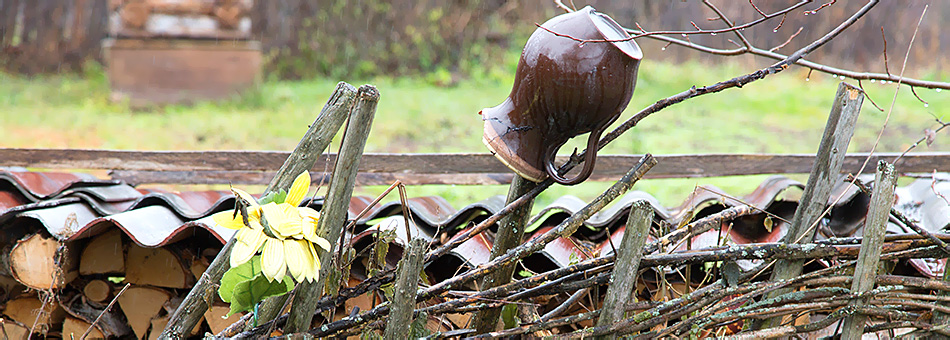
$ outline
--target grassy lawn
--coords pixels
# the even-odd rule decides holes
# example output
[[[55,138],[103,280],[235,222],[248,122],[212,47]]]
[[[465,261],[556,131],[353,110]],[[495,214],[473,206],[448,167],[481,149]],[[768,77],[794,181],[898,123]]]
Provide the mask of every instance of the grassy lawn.
[[[111,103],[108,82],[100,70],[93,69],[85,74],[29,78],[0,74],[0,147],[87,148],[147,150],[291,150],[324,103],[338,80],[325,79],[294,82],[266,82],[245,96],[221,103],[201,103],[191,106],[174,106],[134,112],[127,105]],[[680,103],[652,116],[607,147],[601,154],[651,153],[656,154],[707,153],[815,153],[839,79],[815,73],[806,81],[807,70],[793,69],[749,85]],[[382,97],[366,152],[488,152],[481,142],[482,124],[477,111],[500,103],[510,91],[513,64],[508,72],[498,71],[448,87],[436,87],[422,79],[344,79],[355,85],[369,83],[378,86]],[[646,61],[641,66],[638,85],[634,97],[620,122],[655,101],[697,86],[709,85],[754,70],[749,66],[734,64],[715,66],[696,64],[678,65]],[[936,127],[934,116],[943,118],[950,101],[948,94],[920,88],[916,92],[930,104],[925,107],[905,86],[901,91],[877,151],[902,151],[923,135],[923,129]],[[635,187],[651,193],[667,206],[677,205],[698,184],[714,184],[733,194],[747,194],[764,176],[722,178],[647,180]],[[418,186],[409,188],[410,196],[442,195],[458,208],[495,194],[505,194],[507,186]],[[849,151],[870,151],[886,117],[866,100]],[[590,200],[611,183],[586,183],[573,187],[554,186],[543,195],[535,207],[543,206],[558,196],[569,194]],[[893,97],[895,85],[864,84],[873,101],[887,110]],[[918,147],[917,151],[950,150],[950,141],[939,135],[934,145]],[[368,187],[357,190],[358,194],[376,195],[382,188]],[[587,138],[578,138],[561,150],[567,153]],[[934,75],[923,78],[947,81]]]

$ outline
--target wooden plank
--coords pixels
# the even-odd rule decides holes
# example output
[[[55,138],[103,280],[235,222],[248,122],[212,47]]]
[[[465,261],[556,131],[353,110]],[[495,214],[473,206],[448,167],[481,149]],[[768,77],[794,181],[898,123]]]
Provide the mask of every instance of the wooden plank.
[[[267,185],[274,176],[276,172],[228,171],[140,171],[119,170],[110,172],[111,178],[124,181],[133,185],[148,184],[198,184]],[[455,174],[425,174],[403,173],[358,173],[356,179],[356,186],[390,185],[397,179],[408,185],[484,185],[509,184],[513,177],[513,173]],[[312,173],[312,182],[328,184],[330,173]],[[592,176],[593,180],[609,180],[604,178],[596,178]]]
[[[875,280],[878,274],[880,256],[882,251],[886,226],[889,219],[889,214],[894,204],[894,192],[897,180],[893,165],[883,161],[878,163],[874,187],[863,233],[863,237],[858,257],[851,288],[851,292],[855,294],[865,293],[874,288]],[[855,313],[845,319],[841,339],[854,340],[861,339],[868,316],[859,313]],[[868,303],[869,298],[849,301],[849,305],[856,307],[865,307]]]
[[[534,203],[533,199],[529,199],[529,201],[501,219],[491,250],[490,259],[494,259],[503,255],[523,243],[526,226]],[[502,307],[478,310],[472,323],[472,327],[480,334],[494,331],[501,316]],[[516,268],[515,264],[497,268],[483,278],[478,286],[483,291],[509,283]],[[519,176],[510,184],[506,205],[510,204],[534,190],[539,184]]]
[[[242,172],[276,171],[282,164],[290,152],[274,151],[145,151],[64,149],[0,148],[0,167],[20,167],[54,169],[102,169],[106,170],[208,172],[202,176],[215,177],[211,171],[231,172],[240,179]],[[655,156],[659,163],[646,178],[714,177],[738,175],[810,173],[816,155],[802,154],[688,154]],[[409,154],[365,153],[360,162],[360,173],[419,174],[504,174],[512,172],[489,153],[425,153]],[[905,155],[896,170],[901,173],[928,173],[934,170],[950,169],[950,152],[922,152]],[[593,178],[602,180],[617,179],[639,160],[642,155],[599,155]],[[845,156],[841,172],[856,172],[867,157],[868,153],[852,153]],[[332,168],[337,154],[320,156],[311,170],[316,173]],[[869,165],[884,160],[893,161],[900,153],[876,153],[870,160]],[[558,162],[566,161],[566,157],[559,157]]]
[[[597,323],[598,327],[609,325],[624,318],[626,303],[632,299],[631,293],[635,290],[638,270],[643,253],[643,249],[653,221],[654,211],[651,205],[647,201],[637,200],[631,207],[624,233],[620,246],[617,250],[613,269],[604,301]]]
[[[838,87],[816,157],[819,162],[814,164],[801,199],[786,235],[782,240],[786,243],[811,243],[817,230],[816,226],[825,209],[832,189],[835,185],[844,159],[844,153],[839,150],[847,150],[864,98],[864,92],[858,88],[841,81]],[[801,275],[805,260],[781,260],[775,263],[771,277],[774,281],[790,279]],[[777,327],[782,321],[782,317],[775,317],[764,321],[761,328]],[[770,298],[787,293],[787,289],[773,292],[766,296]]]
[[[409,338],[410,325],[413,319],[413,312],[416,306],[415,296],[417,291],[424,255],[428,242],[422,238],[417,238],[410,241],[409,249],[404,254],[397,266],[397,274],[392,303],[392,311],[387,321],[383,339],[405,339]]]
[[[268,185],[264,192],[277,192],[282,189],[289,191],[298,176],[312,168],[314,163],[327,148],[332,140],[347,119],[358,94],[357,89],[345,82],[340,82],[330,100],[335,106],[335,110],[324,110],[310,126],[308,130],[290,155],[285,161]],[[288,294],[267,298],[255,312],[255,317],[261,320],[272,320],[281,313],[288,298]],[[317,183],[327,183],[328,178],[323,178]]]
[[[316,232],[318,236],[325,238],[333,247],[340,239],[347,217],[347,208],[352,196],[358,171],[366,141],[369,136],[380,95],[377,89],[370,85],[362,85],[358,90],[357,101],[349,116],[345,130],[339,159],[336,163],[334,173],[327,190],[326,206],[322,209]],[[320,269],[319,277],[315,282],[305,281],[300,282],[284,328],[287,333],[303,332],[309,330],[317,307],[317,303],[323,292],[325,281],[331,270],[335,270],[332,260],[332,252],[321,252],[320,261],[323,265]]]

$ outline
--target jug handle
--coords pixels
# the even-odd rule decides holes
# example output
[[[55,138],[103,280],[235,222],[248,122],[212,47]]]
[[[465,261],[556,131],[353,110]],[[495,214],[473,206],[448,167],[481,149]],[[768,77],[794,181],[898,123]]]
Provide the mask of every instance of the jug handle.
[[[597,145],[603,130],[602,128],[596,128],[589,135],[583,168],[579,174],[572,178],[567,178],[560,176],[554,166],[556,153],[560,146],[549,148],[545,158],[545,169],[548,175],[556,182],[563,185],[575,185],[589,178],[594,168],[597,150]]]

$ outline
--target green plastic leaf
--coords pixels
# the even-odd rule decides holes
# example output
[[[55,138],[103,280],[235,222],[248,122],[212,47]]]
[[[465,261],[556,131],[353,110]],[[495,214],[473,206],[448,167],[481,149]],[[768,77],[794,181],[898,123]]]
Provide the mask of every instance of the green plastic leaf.
[[[290,291],[295,287],[291,276],[285,276],[281,282],[273,281],[269,281],[262,274],[254,277],[254,279],[239,282],[234,288],[231,302],[230,303],[230,310],[227,317],[239,312],[252,310],[256,304],[268,297],[284,294]]]
[[[277,203],[281,203],[285,202],[288,192],[282,189],[275,192],[271,192],[264,196],[259,200],[259,205],[263,205],[272,202]]]
[[[519,327],[519,321],[517,317],[517,304],[506,304],[502,309],[501,316],[506,329],[510,328]]]
[[[256,276],[261,274],[260,255],[255,255],[250,260],[239,266],[230,268],[222,277],[218,291],[219,295],[224,302],[231,302],[232,297],[235,286],[240,282],[252,280]]]

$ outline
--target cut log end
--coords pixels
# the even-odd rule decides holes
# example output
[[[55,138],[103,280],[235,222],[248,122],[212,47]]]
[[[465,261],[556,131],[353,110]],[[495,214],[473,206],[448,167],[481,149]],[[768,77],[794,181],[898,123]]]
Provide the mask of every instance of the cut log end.
[[[64,339],[80,339],[87,329],[91,328],[91,324],[78,318],[70,317],[66,317],[63,326],[62,334]],[[87,336],[86,339],[105,339],[106,337],[98,328],[94,327]]]
[[[190,270],[186,271],[180,259],[168,249],[162,248],[145,248],[132,244],[129,249],[126,261],[127,265],[126,276],[126,281],[132,284],[171,288],[190,288],[194,280]]]
[[[62,244],[54,239],[41,234],[33,234],[20,241],[12,248],[10,256],[10,264],[14,278],[21,283],[31,288],[39,290],[57,289],[63,287],[78,276],[76,265],[75,256],[68,245]],[[60,266],[56,264],[57,259],[60,259]],[[61,245],[65,248],[60,249]]]
[[[4,313],[13,320],[24,325],[28,325],[32,326],[34,323],[39,327],[53,328],[51,327],[64,321],[65,313],[58,303],[54,302],[45,303],[35,296],[27,296],[7,301]]]
[[[117,229],[113,229],[95,237],[84,247],[80,258],[79,271],[80,275],[111,274],[122,276],[125,274],[124,247],[123,236],[121,231]]]
[[[101,280],[90,280],[83,288],[83,293],[86,298],[92,301],[100,303],[107,302],[111,296],[112,292],[112,286],[108,282]]]
[[[117,298],[118,303],[137,338],[142,339],[146,336],[153,319],[157,317],[163,306],[172,296],[169,292],[159,288],[147,287],[131,287],[125,291],[122,295]]]
[[[24,325],[9,321],[10,320],[0,320],[0,326],[2,326],[2,331],[6,339],[17,340],[25,340],[29,339],[29,328]]]

